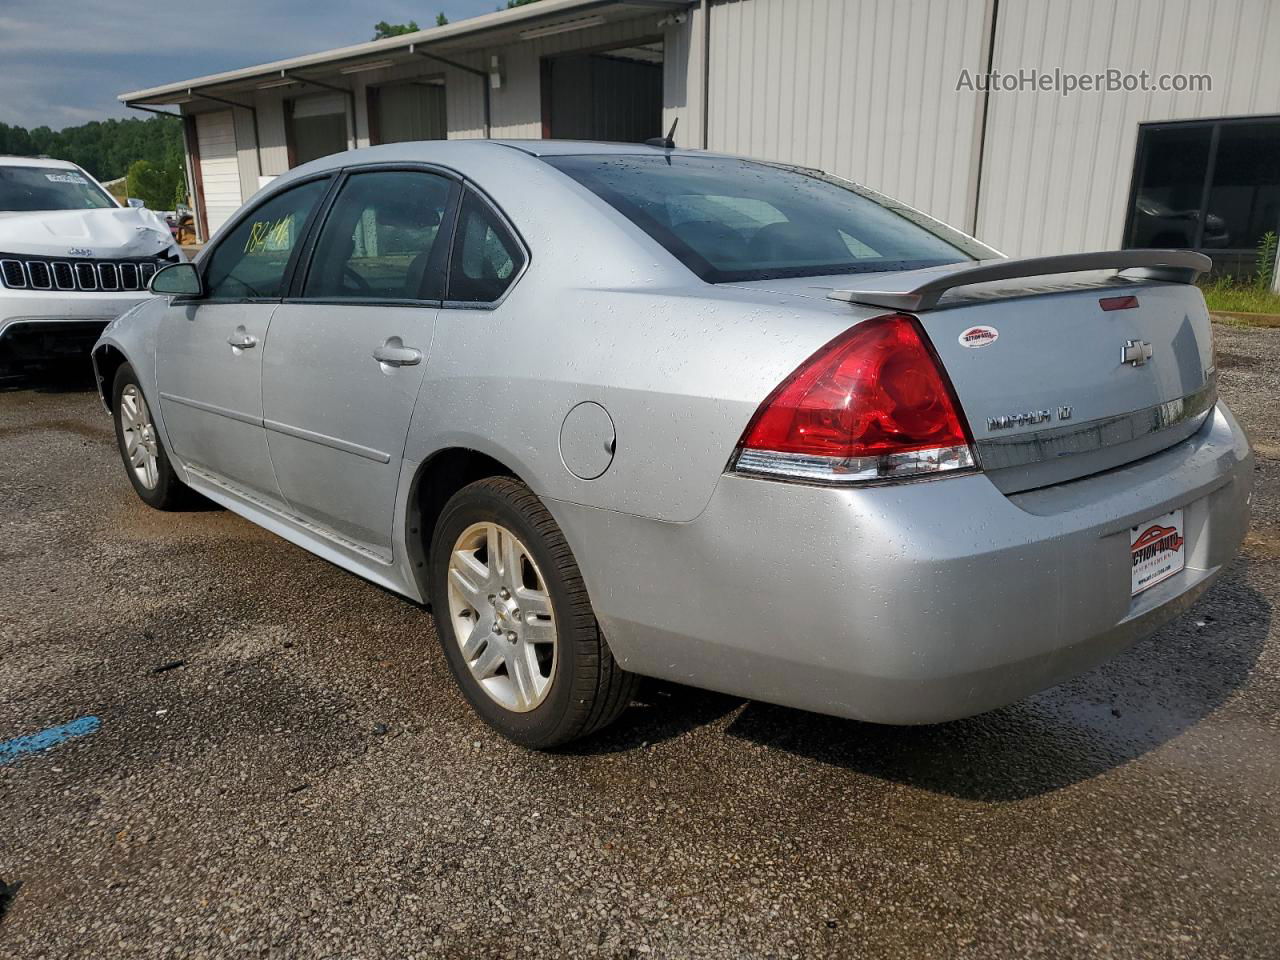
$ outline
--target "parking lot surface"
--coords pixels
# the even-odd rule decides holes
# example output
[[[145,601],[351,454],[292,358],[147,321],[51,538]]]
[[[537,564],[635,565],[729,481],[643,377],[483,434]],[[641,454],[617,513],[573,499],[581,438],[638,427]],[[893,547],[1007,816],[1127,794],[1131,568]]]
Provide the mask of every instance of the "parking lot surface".
[[[1280,653],[1274,611],[1280,592],[1280,332],[1217,327],[1221,388],[1250,433],[1259,456],[1253,533],[1227,577],[1183,619],[1091,674],[993,714],[937,727],[906,729],[857,724],[655,682],[605,734],[553,755],[526,752],[499,739],[474,718],[449,679],[429,614],[219,509],[157,514],[137,500],[117,459],[110,422],[85,381],[43,378],[0,394],[0,742],[53,729],[62,742],[0,748],[0,957],[467,957],[510,956],[699,957],[1276,957],[1280,934]]]

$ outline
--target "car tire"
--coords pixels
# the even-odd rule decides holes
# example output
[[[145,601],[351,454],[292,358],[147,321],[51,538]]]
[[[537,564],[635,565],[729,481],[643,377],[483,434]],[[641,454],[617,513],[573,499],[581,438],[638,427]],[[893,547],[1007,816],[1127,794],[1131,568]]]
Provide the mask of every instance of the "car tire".
[[[124,363],[117,369],[112,386],[112,411],[118,447],[127,476],[139,498],[153,508],[166,511],[180,509],[190,504],[195,496],[176,474],[155,426],[154,419],[135,372],[129,363]]]
[[[435,527],[430,552],[429,584],[437,630],[449,667],[467,699],[484,721],[514,743],[534,749],[548,749],[592,733],[614,721],[632,699],[639,678],[618,666],[595,618],[579,568],[562,533],[545,506],[523,483],[508,477],[490,477],[465,486],[447,502]],[[491,560],[489,544],[496,542],[504,559]]]

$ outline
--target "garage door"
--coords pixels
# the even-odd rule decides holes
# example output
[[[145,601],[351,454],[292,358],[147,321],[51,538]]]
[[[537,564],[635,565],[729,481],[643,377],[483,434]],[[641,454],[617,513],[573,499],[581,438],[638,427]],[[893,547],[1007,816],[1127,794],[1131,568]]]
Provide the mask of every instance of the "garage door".
[[[200,114],[196,116],[197,139],[208,232],[211,236],[239,207],[242,203],[233,116],[231,111]]]
[[[377,142],[386,143],[440,139],[447,139],[446,99],[444,86],[427,83],[412,82],[375,88]]]

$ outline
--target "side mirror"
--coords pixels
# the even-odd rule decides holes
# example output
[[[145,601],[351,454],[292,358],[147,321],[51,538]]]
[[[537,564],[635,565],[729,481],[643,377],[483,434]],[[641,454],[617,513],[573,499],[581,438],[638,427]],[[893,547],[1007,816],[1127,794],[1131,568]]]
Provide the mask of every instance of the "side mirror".
[[[203,292],[199,274],[194,265],[186,262],[165,266],[153,276],[149,286],[150,291],[155,294],[199,297]]]

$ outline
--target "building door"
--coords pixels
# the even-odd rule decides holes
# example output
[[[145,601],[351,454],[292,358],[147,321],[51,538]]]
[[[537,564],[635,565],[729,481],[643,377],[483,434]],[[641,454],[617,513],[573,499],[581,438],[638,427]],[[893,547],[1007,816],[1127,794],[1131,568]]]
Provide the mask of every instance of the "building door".
[[[236,212],[242,202],[233,115],[231,110],[208,113],[202,113],[195,116],[200,173],[204,197],[204,208],[207,221],[205,228],[209,237]]]
[[[663,71],[663,46],[661,40],[599,52],[569,54],[543,59],[543,134],[549,138],[624,142],[639,142],[662,135]]]
[[[348,137],[347,98],[344,94],[334,93],[297,98],[288,102],[288,140],[290,165],[296,166],[321,157],[347,150],[350,145]]]
[[[389,143],[441,139],[447,139],[446,98],[443,82],[414,81],[371,88],[370,93],[371,140],[375,143]]]

